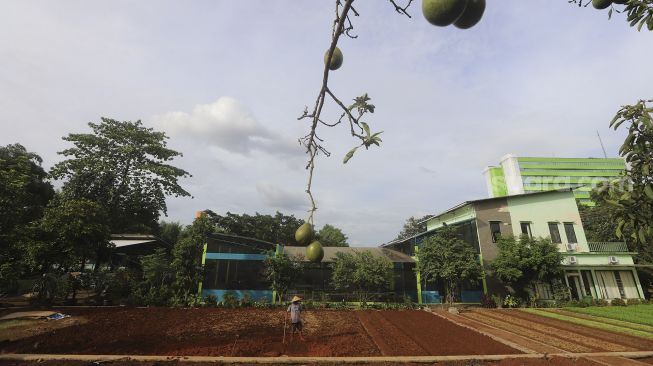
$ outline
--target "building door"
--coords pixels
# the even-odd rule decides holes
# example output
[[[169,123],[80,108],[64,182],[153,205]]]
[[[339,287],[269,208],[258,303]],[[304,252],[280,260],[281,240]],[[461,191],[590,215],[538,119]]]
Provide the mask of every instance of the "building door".
[[[570,288],[571,294],[571,298],[575,300],[580,300],[583,296],[582,289],[580,281],[580,276],[577,274],[568,274],[567,277]]]

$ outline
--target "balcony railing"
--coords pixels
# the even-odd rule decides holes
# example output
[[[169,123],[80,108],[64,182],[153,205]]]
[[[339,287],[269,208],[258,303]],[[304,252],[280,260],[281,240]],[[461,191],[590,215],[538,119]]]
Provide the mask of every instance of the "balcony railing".
[[[629,252],[628,248],[625,242],[588,242],[590,252]]]

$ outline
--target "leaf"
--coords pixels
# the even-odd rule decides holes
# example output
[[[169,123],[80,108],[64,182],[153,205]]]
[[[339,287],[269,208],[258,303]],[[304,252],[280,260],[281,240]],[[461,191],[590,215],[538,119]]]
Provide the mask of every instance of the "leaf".
[[[623,208],[624,206],[618,202],[613,200],[607,200],[606,198],[605,202],[609,205],[620,208]]]
[[[649,199],[653,200],[653,187],[652,189],[651,185],[645,185],[644,190],[644,192]]]
[[[371,133],[370,130],[369,126],[368,124],[364,122],[360,122],[360,123],[362,126],[367,136],[369,137]]]
[[[643,226],[639,228],[638,233],[638,238],[641,243],[646,243],[646,230]]]
[[[351,149],[345,156],[343,160],[343,164],[345,164],[351,159],[358,148],[359,147],[354,147],[356,148]]]

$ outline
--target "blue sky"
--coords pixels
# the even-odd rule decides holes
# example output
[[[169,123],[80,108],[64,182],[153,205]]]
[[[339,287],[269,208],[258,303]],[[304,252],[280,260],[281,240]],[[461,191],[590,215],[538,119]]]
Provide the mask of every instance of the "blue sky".
[[[308,122],[296,121],[306,105],[312,106],[321,83],[324,51],[328,48],[334,9],[330,1],[249,1],[125,1],[99,2],[77,1],[17,1],[0,3],[0,145],[18,142],[41,155],[47,168],[61,159],[56,153],[67,146],[60,137],[72,132],[88,132],[86,123],[104,117],[125,120],[143,120],[146,125],[168,132],[170,146],[185,153],[175,164],[194,174],[183,183],[195,198],[169,200],[169,219],[189,224],[195,211],[208,208],[220,213],[273,213],[277,210],[305,218],[307,210],[305,156],[296,139],[308,132]],[[333,157],[318,159],[313,190],[318,202],[317,227],[330,223],[342,228],[354,245],[376,245],[394,238],[408,216],[436,213],[465,200],[486,196],[482,170],[508,152],[524,156],[602,156],[595,131],[601,134],[609,154],[614,156],[625,133],[610,131],[606,126],[620,105],[650,97],[652,33],[630,28],[620,13],[608,20],[606,11],[577,7],[564,0],[490,0],[483,20],[471,30],[433,27],[422,18],[419,0],[411,8],[412,20],[396,14],[390,4],[380,0],[354,3],[361,15],[353,19],[358,40],[342,39],[339,45],[345,55],[342,68],[331,74],[330,86],[343,101],[367,92],[378,109],[367,120],[374,130],[384,130],[382,147],[360,152],[346,165],[341,164],[343,155],[355,144],[344,127],[320,130]],[[333,119],[338,111],[331,104],[323,116]]]

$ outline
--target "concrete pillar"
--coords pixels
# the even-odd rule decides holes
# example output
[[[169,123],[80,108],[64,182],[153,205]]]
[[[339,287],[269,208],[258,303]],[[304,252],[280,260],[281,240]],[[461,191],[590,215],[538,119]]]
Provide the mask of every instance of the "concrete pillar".
[[[421,278],[421,274],[417,266],[418,264],[418,259],[417,255],[418,251],[418,246],[414,247],[415,252],[415,256],[414,257],[416,265],[416,276],[417,300],[418,304],[422,304],[422,299]]]
[[[208,243],[205,243],[203,247],[203,252],[202,256],[201,263],[202,268],[204,268],[206,260],[207,249]],[[202,280],[200,280],[198,286],[198,296],[202,297],[202,288],[203,284]]]
[[[633,276],[635,281],[638,293],[640,297],[640,299],[645,299],[645,295],[643,289],[639,280],[638,275],[636,269],[633,268],[632,271]]]

